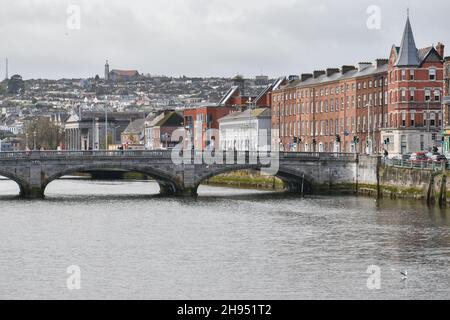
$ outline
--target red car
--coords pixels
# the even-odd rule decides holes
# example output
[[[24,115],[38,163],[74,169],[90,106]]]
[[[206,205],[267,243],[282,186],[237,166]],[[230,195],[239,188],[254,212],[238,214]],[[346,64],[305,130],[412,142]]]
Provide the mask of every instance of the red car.
[[[409,161],[414,162],[421,162],[428,161],[429,159],[426,155],[426,153],[424,152],[416,152],[418,153],[413,153],[410,158]]]

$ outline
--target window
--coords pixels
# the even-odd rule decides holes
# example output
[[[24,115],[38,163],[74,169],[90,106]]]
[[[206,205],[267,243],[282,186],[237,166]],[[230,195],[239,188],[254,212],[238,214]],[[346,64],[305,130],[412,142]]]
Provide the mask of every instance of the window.
[[[413,127],[415,126],[415,113],[413,110],[410,115],[410,126]]]
[[[361,124],[360,120],[360,116],[358,116],[357,119],[357,123],[356,132],[358,132],[359,134],[360,128],[360,122]]]
[[[435,69],[431,68],[433,69],[429,69],[429,80],[436,80],[436,69]]]
[[[435,90],[434,93],[434,101],[439,102],[441,100],[440,95],[440,90]]]
[[[402,127],[406,127],[406,112],[403,111],[401,116],[402,118],[401,125]]]
[[[414,70],[410,70],[409,72],[410,76],[410,80],[409,78],[410,81],[414,81],[415,77],[414,72]]]
[[[404,102],[406,101],[406,89],[401,89],[401,101]]]
[[[402,81],[405,81],[406,79],[406,70],[401,70],[401,77]]]
[[[415,90],[414,88],[410,88],[410,97],[409,101],[413,102],[415,99]]]
[[[432,126],[433,128],[436,124],[436,115],[433,111],[430,115],[430,120],[429,120],[431,128]]]
[[[426,89],[425,92],[425,101],[430,101],[431,99],[431,91],[428,89]]]
[[[407,140],[406,135],[402,135],[401,138],[401,154],[405,154],[407,150]]]

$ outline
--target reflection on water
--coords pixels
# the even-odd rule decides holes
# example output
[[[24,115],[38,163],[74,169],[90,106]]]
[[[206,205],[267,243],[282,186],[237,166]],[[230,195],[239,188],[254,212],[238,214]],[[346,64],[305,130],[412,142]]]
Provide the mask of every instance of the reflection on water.
[[[158,196],[158,184],[151,182],[106,182],[79,180],[57,180],[47,187],[45,200],[25,201],[17,198],[18,189],[13,182],[0,179],[0,298],[89,299],[93,298],[158,299],[330,299],[359,298],[380,299],[450,299],[448,267],[450,256],[450,214],[447,210],[430,209],[416,202],[383,200],[377,201],[367,198],[326,196],[301,198],[297,196],[257,191],[207,187],[200,187],[198,199],[162,198]],[[79,265],[82,273],[82,288],[79,292],[66,290],[66,268],[71,265]],[[378,264],[382,271],[382,288],[378,292],[367,289],[367,267]],[[408,281],[400,281],[400,271],[406,269],[410,275]]]

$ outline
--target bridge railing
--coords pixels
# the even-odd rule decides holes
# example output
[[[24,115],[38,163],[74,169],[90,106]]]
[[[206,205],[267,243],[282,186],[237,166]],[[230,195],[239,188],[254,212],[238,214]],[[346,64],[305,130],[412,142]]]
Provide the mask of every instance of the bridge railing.
[[[85,158],[134,157],[166,159],[171,159],[172,155],[172,150],[115,150],[111,151],[101,150],[95,151],[28,151],[6,152],[0,152],[0,159],[11,160],[29,159],[33,160],[46,159],[70,159]],[[352,153],[331,153],[309,152],[280,152],[277,154],[273,154],[265,152],[241,151],[223,151],[224,160],[229,160],[230,155],[235,159],[256,159],[269,156],[273,158],[277,156],[281,159],[290,160],[333,160],[356,161],[359,155]],[[202,158],[206,154],[211,155],[211,152],[207,153],[201,150],[191,150],[190,155],[194,158]],[[179,156],[184,156],[181,152]],[[213,152],[212,157],[216,156]]]
[[[60,158],[64,159],[69,158],[81,158],[96,157],[100,158],[111,157],[125,157],[170,158],[171,156],[171,151],[165,150],[123,150],[105,151],[100,150],[98,151],[28,151],[6,152],[0,152],[0,159],[41,159]]]
[[[428,160],[414,160],[388,159],[382,159],[382,163],[386,166],[403,168],[423,170],[439,171],[443,171],[450,168],[449,162],[445,161],[439,161],[439,162]]]

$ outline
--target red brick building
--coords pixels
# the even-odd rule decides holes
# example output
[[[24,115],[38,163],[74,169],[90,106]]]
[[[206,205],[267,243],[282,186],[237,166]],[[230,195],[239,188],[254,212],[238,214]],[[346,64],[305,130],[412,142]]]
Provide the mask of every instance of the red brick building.
[[[361,145],[369,138],[369,121],[375,114],[375,136],[379,135],[379,129],[383,122],[383,115],[386,108],[386,90],[387,60],[379,59],[375,64],[367,63],[360,63],[358,68],[351,66],[344,66],[323,71],[316,71],[312,74],[302,74],[301,79],[293,81],[273,93],[272,118],[274,143],[281,140],[282,150],[314,151],[325,152],[351,152],[360,151],[366,147]],[[295,144],[295,138],[300,138],[302,142]],[[355,137],[359,138],[360,143],[353,142]],[[377,120],[381,118],[381,123]]]
[[[441,135],[443,124],[442,99],[443,95],[443,67],[444,45],[440,43],[435,47],[433,46],[417,49],[409,19],[408,17],[400,47],[393,46],[390,52],[388,82],[389,100],[388,109],[389,115],[387,127],[382,132],[382,140],[387,142],[386,149],[392,154],[404,154],[413,152],[430,150],[434,147],[441,147],[442,140]]]
[[[393,153],[412,152],[426,149],[434,145],[438,139],[440,101],[442,94],[442,59],[445,47],[441,44],[418,50],[415,45],[410,23],[408,17],[400,48],[395,46],[391,50],[390,59],[378,59],[374,64],[365,62],[359,63],[358,67],[346,66],[319,71],[309,74],[302,74],[300,79],[291,81],[273,92],[272,101],[272,129],[273,144],[281,144],[281,148],[285,150],[332,152],[353,152],[380,153],[386,148]],[[423,121],[424,112],[428,122]]]
[[[450,157],[450,57],[445,57],[444,66],[444,109],[444,130],[443,135],[444,139],[443,144],[443,153],[448,157]]]
[[[213,137],[206,136],[206,132],[210,129],[215,129],[219,130],[219,124],[218,120],[228,115],[233,112],[241,111],[250,107],[260,108],[271,107],[272,91],[285,83],[285,77],[278,79],[269,85],[256,96],[252,96],[244,95],[244,80],[239,77],[234,77],[234,84],[216,105],[207,105],[185,110],[183,113],[185,127],[188,131],[188,140],[197,147],[205,148],[210,144]],[[219,145],[219,139],[218,134],[214,138],[215,147]]]
[[[232,106],[204,106],[191,109],[186,109],[183,113],[185,129],[188,131],[188,135],[187,139],[191,141],[192,145],[196,147],[196,149],[205,149],[214,138],[216,146],[219,142],[219,137],[213,136],[207,136],[207,131],[211,129],[215,129],[219,130],[219,124],[218,120],[236,110],[236,108]]]

